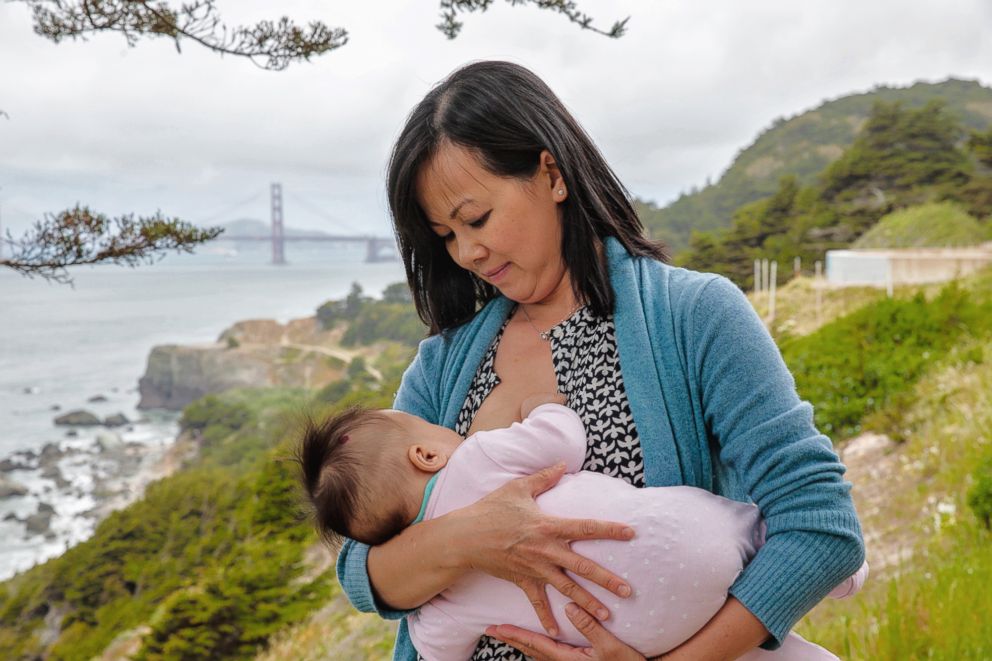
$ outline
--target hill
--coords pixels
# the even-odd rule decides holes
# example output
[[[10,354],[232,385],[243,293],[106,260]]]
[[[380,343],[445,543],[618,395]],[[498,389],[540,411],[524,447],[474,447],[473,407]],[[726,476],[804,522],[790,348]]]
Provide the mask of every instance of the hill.
[[[774,194],[782,175],[795,175],[801,187],[814,183],[819,173],[839,157],[852,143],[876,102],[900,103],[907,108],[920,108],[936,98],[945,102],[949,116],[969,129],[984,130],[992,123],[992,90],[975,81],[950,79],[939,83],[919,82],[904,88],[882,86],[865,93],[850,95],[826,102],[814,109],[789,118],[778,118],[747,147],[741,151],[716,183],[681,197],[663,209],[643,200],[637,205],[642,219],[653,237],[665,241],[675,253],[687,247],[692,230],[707,231],[729,227],[735,210],[743,205]]]
[[[973,246],[990,239],[988,230],[958,205],[948,202],[926,204],[893,212],[881,218],[879,222],[852,244],[852,248],[905,248],[930,247]]]

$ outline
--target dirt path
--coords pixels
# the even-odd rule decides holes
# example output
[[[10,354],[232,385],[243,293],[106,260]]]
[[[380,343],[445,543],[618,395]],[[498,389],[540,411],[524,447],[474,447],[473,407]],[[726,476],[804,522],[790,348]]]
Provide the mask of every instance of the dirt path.
[[[342,360],[346,363],[350,363],[355,357],[362,355],[360,352],[350,352],[343,349],[334,349],[322,346],[297,343],[289,341],[284,337],[279,346],[297,349],[303,351],[315,352]],[[367,363],[365,369],[377,380],[381,381],[383,377],[378,370]]]
[[[913,522],[920,517],[915,508],[902,506],[895,494],[912,493],[918,478],[909,467],[904,446],[896,443],[883,434],[866,432],[848,441],[841,451],[841,457],[848,469],[846,477],[853,485],[852,493],[863,527],[869,563],[873,572],[889,572],[912,557],[915,541]]]

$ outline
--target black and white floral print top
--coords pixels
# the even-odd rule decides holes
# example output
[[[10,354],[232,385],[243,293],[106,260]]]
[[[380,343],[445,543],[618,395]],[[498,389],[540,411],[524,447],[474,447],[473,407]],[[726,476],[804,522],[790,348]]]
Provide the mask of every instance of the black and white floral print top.
[[[568,406],[578,413],[584,424],[588,440],[586,456],[583,468],[623,479],[635,486],[644,487],[644,468],[641,448],[622,379],[613,318],[598,318],[586,307],[582,307],[569,318],[550,331],[552,360],[559,391],[566,396]],[[457,420],[455,431],[464,437],[484,400],[500,382],[494,368],[496,353],[505,328],[505,322],[480,364]],[[514,661],[526,658],[516,649],[483,635],[472,659],[480,661]]]

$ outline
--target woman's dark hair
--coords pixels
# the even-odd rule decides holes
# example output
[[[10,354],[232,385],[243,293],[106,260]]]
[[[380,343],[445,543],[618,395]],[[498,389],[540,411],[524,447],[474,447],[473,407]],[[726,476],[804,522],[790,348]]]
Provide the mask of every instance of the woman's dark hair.
[[[313,510],[316,527],[322,538],[332,547],[338,547],[345,536],[370,545],[381,544],[400,532],[411,522],[404,520],[401,510],[387,512],[382,503],[389,499],[385,497],[396,483],[395,464],[382,452],[385,444],[373,439],[351,439],[364,426],[377,421],[390,424],[374,411],[356,406],[318,423],[311,418],[306,419],[302,439],[297,451],[297,461],[301,470],[301,480]],[[362,521],[361,532],[356,530],[356,521]]]
[[[464,323],[497,294],[497,289],[457,265],[448,254],[443,241],[429,226],[427,217],[418,201],[416,186],[419,173],[445,142],[471,150],[488,170],[498,176],[528,179],[536,174],[542,149],[552,153],[570,193],[562,204],[563,224],[561,251],[578,300],[586,302],[599,317],[612,314],[614,299],[605,259],[596,252],[603,238],[614,236],[633,255],[668,260],[663,246],[646,238],[627,191],[583,129],[547,85],[528,69],[508,62],[489,61],[470,64],[458,70],[432,89],[410,114],[392,152],[387,184],[391,214],[408,281],[419,314],[433,335]]]

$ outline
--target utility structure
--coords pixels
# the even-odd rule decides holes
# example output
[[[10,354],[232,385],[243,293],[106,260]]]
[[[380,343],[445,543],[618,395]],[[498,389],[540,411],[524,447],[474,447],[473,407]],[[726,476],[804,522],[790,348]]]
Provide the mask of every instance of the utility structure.
[[[285,265],[284,244],[283,205],[282,187],[281,183],[271,183],[271,204],[272,254],[272,263],[275,265]]]

